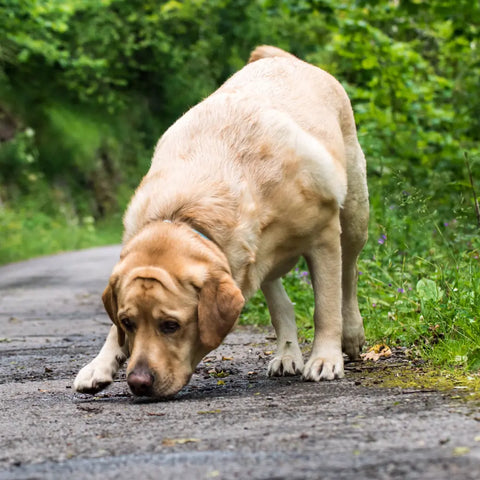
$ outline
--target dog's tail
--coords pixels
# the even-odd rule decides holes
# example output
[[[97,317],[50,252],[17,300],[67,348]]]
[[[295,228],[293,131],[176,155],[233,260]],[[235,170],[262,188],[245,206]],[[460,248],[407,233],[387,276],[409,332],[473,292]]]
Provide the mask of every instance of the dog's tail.
[[[298,58],[293,55],[279,48],[273,46],[263,45],[255,48],[251,53],[249,58],[248,63],[251,63],[264,58],[273,57],[281,57]]]

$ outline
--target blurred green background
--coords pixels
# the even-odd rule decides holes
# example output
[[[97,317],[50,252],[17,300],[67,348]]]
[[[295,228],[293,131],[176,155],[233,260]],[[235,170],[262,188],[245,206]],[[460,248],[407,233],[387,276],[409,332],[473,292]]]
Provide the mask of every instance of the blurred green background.
[[[360,261],[361,307],[370,341],[386,340],[406,347],[439,364],[474,370],[480,367],[480,330],[479,217],[474,204],[480,188],[480,3],[469,0],[372,0],[198,0],[176,1],[130,0],[1,0],[0,5],[0,264],[48,253],[121,241],[121,215],[136,185],[147,170],[156,141],[167,126],[243,66],[251,50],[258,44],[275,44],[334,74],[344,86],[352,99],[360,140],[367,157],[372,210],[369,242]],[[302,336],[310,338],[311,294],[303,264],[285,280],[297,306]],[[264,299],[257,295],[244,311],[244,322],[266,322]]]

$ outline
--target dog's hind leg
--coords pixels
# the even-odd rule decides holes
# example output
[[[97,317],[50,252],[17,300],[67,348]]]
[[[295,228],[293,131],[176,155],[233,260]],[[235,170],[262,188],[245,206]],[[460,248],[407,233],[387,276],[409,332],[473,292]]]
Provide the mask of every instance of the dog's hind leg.
[[[265,296],[277,338],[277,353],[268,365],[268,376],[281,376],[302,374],[304,365],[302,355],[298,344],[297,331],[294,309],[280,279],[263,283],[261,288]]]
[[[353,360],[358,358],[365,339],[363,323],[358,306],[357,293],[357,258],[367,239],[369,211],[368,193],[365,170],[365,158],[356,140],[346,152],[349,156],[347,169],[348,181],[348,187],[347,196],[340,214],[342,232],[341,236],[342,254],[342,309],[343,323],[342,346],[344,352]]]
[[[94,394],[103,389],[113,382],[114,377],[127,358],[128,352],[128,347],[126,341],[123,347],[120,347],[118,342],[117,327],[113,324],[103,346],[99,353],[90,363],[83,367],[77,375],[74,384],[74,388],[77,392]]]

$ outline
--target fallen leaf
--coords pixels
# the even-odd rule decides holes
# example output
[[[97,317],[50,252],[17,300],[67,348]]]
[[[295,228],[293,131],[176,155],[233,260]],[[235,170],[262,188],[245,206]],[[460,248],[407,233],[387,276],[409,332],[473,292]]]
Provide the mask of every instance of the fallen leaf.
[[[165,413],[149,412],[147,412],[147,415],[152,416],[164,416],[165,414]]]
[[[162,445],[165,446],[169,446],[182,445],[188,443],[193,443],[201,441],[199,440],[201,439],[193,438],[183,438],[171,439],[167,438],[162,441]]]
[[[382,358],[388,358],[393,354],[389,346],[385,344],[377,344],[369,349],[366,353],[360,355],[364,361],[371,360],[375,362]]]
[[[470,452],[470,448],[468,447],[460,446],[455,448],[454,447],[453,454],[455,456],[463,456],[469,453]]]
[[[225,385],[225,382],[222,380],[218,380],[217,383],[217,385]]]
[[[233,361],[233,357],[222,356],[222,360],[225,361]]]
[[[220,475],[220,471],[216,470],[210,472],[206,474],[207,478],[215,478],[219,476]]]
[[[264,351],[263,354],[268,356],[273,354],[273,351]]]
[[[214,414],[221,413],[221,410],[219,409],[215,409],[217,410],[198,411],[197,414]]]

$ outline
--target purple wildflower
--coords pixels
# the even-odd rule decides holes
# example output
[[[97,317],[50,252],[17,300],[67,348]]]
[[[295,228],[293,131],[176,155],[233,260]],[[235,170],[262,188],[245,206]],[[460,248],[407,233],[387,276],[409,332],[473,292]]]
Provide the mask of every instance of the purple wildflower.
[[[382,234],[380,238],[378,240],[378,244],[379,244],[383,245],[385,242],[387,238],[388,237],[384,234]]]

